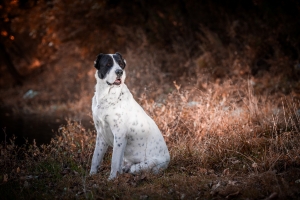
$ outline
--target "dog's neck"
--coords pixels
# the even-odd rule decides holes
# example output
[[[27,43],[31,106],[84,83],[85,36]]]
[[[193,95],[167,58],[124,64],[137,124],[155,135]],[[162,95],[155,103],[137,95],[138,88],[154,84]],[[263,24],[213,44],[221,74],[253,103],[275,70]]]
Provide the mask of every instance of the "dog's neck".
[[[118,101],[119,96],[120,97],[124,83],[121,83],[123,84],[116,86],[118,85],[108,85],[105,81],[98,78],[97,79],[97,83],[95,87],[95,92],[96,100],[97,104],[100,104],[101,100],[105,98],[108,99],[109,99],[110,102],[113,102]]]

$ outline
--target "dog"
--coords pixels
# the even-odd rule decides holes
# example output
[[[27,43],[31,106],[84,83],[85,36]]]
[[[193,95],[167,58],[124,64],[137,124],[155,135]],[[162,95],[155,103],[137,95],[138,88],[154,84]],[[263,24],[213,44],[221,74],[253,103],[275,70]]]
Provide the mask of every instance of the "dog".
[[[95,88],[95,93],[92,102],[92,115],[97,133],[96,142],[91,164],[90,175],[96,174],[102,161],[108,146],[113,146],[113,151],[112,155],[111,170],[109,180],[114,179],[118,174],[127,173],[137,174],[143,171],[149,171],[153,173],[157,173],[167,168],[170,161],[170,157],[168,149],[163,137],[159,129],[153,119],[149,117],[139,104],[135,101],[131,93],[124,82],[126,77],[125,69],[126,63],[119,52],[114,54],[99,54],[94,64],[96,69],[95,77],[97,82]]]

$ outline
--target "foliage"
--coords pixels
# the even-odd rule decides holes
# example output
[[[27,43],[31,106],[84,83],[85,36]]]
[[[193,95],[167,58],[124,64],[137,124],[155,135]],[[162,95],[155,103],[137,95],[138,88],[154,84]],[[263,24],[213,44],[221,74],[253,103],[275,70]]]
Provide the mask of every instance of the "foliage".
[[[181,90],[179,85],[175,84],[175,90],[169,94],[165,103],[159,104],[149,101],[144,95],[140,100],[143,106],[158,124],[164,135],[171,154],[171,163],[167,170],[158,175],[153,175],[145,173],[138,175],[123,174],[113,181],[107,181],[110,169],[111,149],[105,157],[99,173],[92,177],[88,176],[95,140],[95,131],[86,130],[83,126],[76,122],[68,121],[67,125],[60,128],[56,137],[52,139],[49,145],[38,146],[28,143],[20,147],[15,146],[13,141],[1,144],[1,181],[0,190],[5,198],[45,198],[55,197],[64,199],[75,198],[111,198],[132,199],[163,198],[170,199],[228,197],[249,198],[254,199],[266,197],[273,195],[282,198],[294,198],[299,195],[298,186],[300,177],[299,140],[299,115],[296,109],[299,103],[286,98],[281,100],[281,106],[274,110],[276,101],[265,100],[254,95],[249,86],[248,93],[240,96],[240,104],[236,103],[237,99],[234,92],[229,90],[230,84],[213,88],[210,93],[204,93],[200,91],[193,91]],[[198,96],[194,101],[188,101],[191,95]],[[220,96],[221,90],[229,92]],[[198,92],[202,95],[195,95]]]

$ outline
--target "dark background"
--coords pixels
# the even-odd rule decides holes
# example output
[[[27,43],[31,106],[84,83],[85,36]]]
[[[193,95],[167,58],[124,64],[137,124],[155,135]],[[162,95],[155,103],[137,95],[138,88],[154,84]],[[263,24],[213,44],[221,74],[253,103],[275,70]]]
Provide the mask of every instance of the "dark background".
[[[227,48],[234,45],[238,53],[243,53],[247,47],[255,50],[254,55],[242,55],[246,58],[251,58],[250,66],[252,75],[256,75],[260,70],[270,70],[271,64],[267,61],[277,59],[277,54],[297,64],[299,60],[300,23],[299,16],[299,1],[293,0],[282,1],[254,0],[238,1],[230,0],[208,1],[203,0],[199,1],[184,0],[170,1],[121,1],[117,0],[97,1],[18,1],[1,1],[1,18],[1,66],[14,64],[16,68],[20,68],[17,60],[26,59],[29,64],[32,58],[37,58],[43,63],[50,63],[52,54],[64,44],[70,42],[81,48],[86,48],[84,58],[93,60],[98,52],[126,52],[127,49],[139,46],[140,35],[135,30],[140,30],[145,36],[149,46],[153,48],[163,48],[168,53],[174,53],[174,45],[181,44],[182,54],[177,56],[194,58],[204,53],[201,46],[206,29],[217,35],[223,47]],[[289,78],[298,78],[293,69],[288,69],[292,71]],[[161,70],[169,71],[174,66],[163,66]],[[17,79],[16,71],[9,67],[10,72]],[[2,72],[1,77],[6,76],[7,72]],[[182,68],[178,62],[176,68]],[[174,74],[175,78],[181,74]],[[279,73],[287,71],[282,71],[278,69]],[[294,67],[293,63],[289,67]]]

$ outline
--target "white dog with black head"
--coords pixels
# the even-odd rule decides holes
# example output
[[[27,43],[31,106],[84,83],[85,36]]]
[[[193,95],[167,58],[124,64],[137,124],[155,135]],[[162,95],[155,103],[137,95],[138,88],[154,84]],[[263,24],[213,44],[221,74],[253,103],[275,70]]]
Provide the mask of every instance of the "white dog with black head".
[[[126,75],[125,70],[126,62],[118,52],[114,54],[99,54],[94,64],[97,70],[95,76],[97,82],[95,88],[95,93],[92,102],[92,114],[97,133],[96,143],[91,165],[90,175],[95,174],[101,163],[108,146],[112,146],[113,150],[110,175],[109,179],[115,178],[118,173],[128,172],[135,174],[144,171],[148,171],[156,173],[167,168],[170,160],[169,152],[163,137],[155,122],[149,117],[138,103],[134,99],[128,88],[124,83]]]

